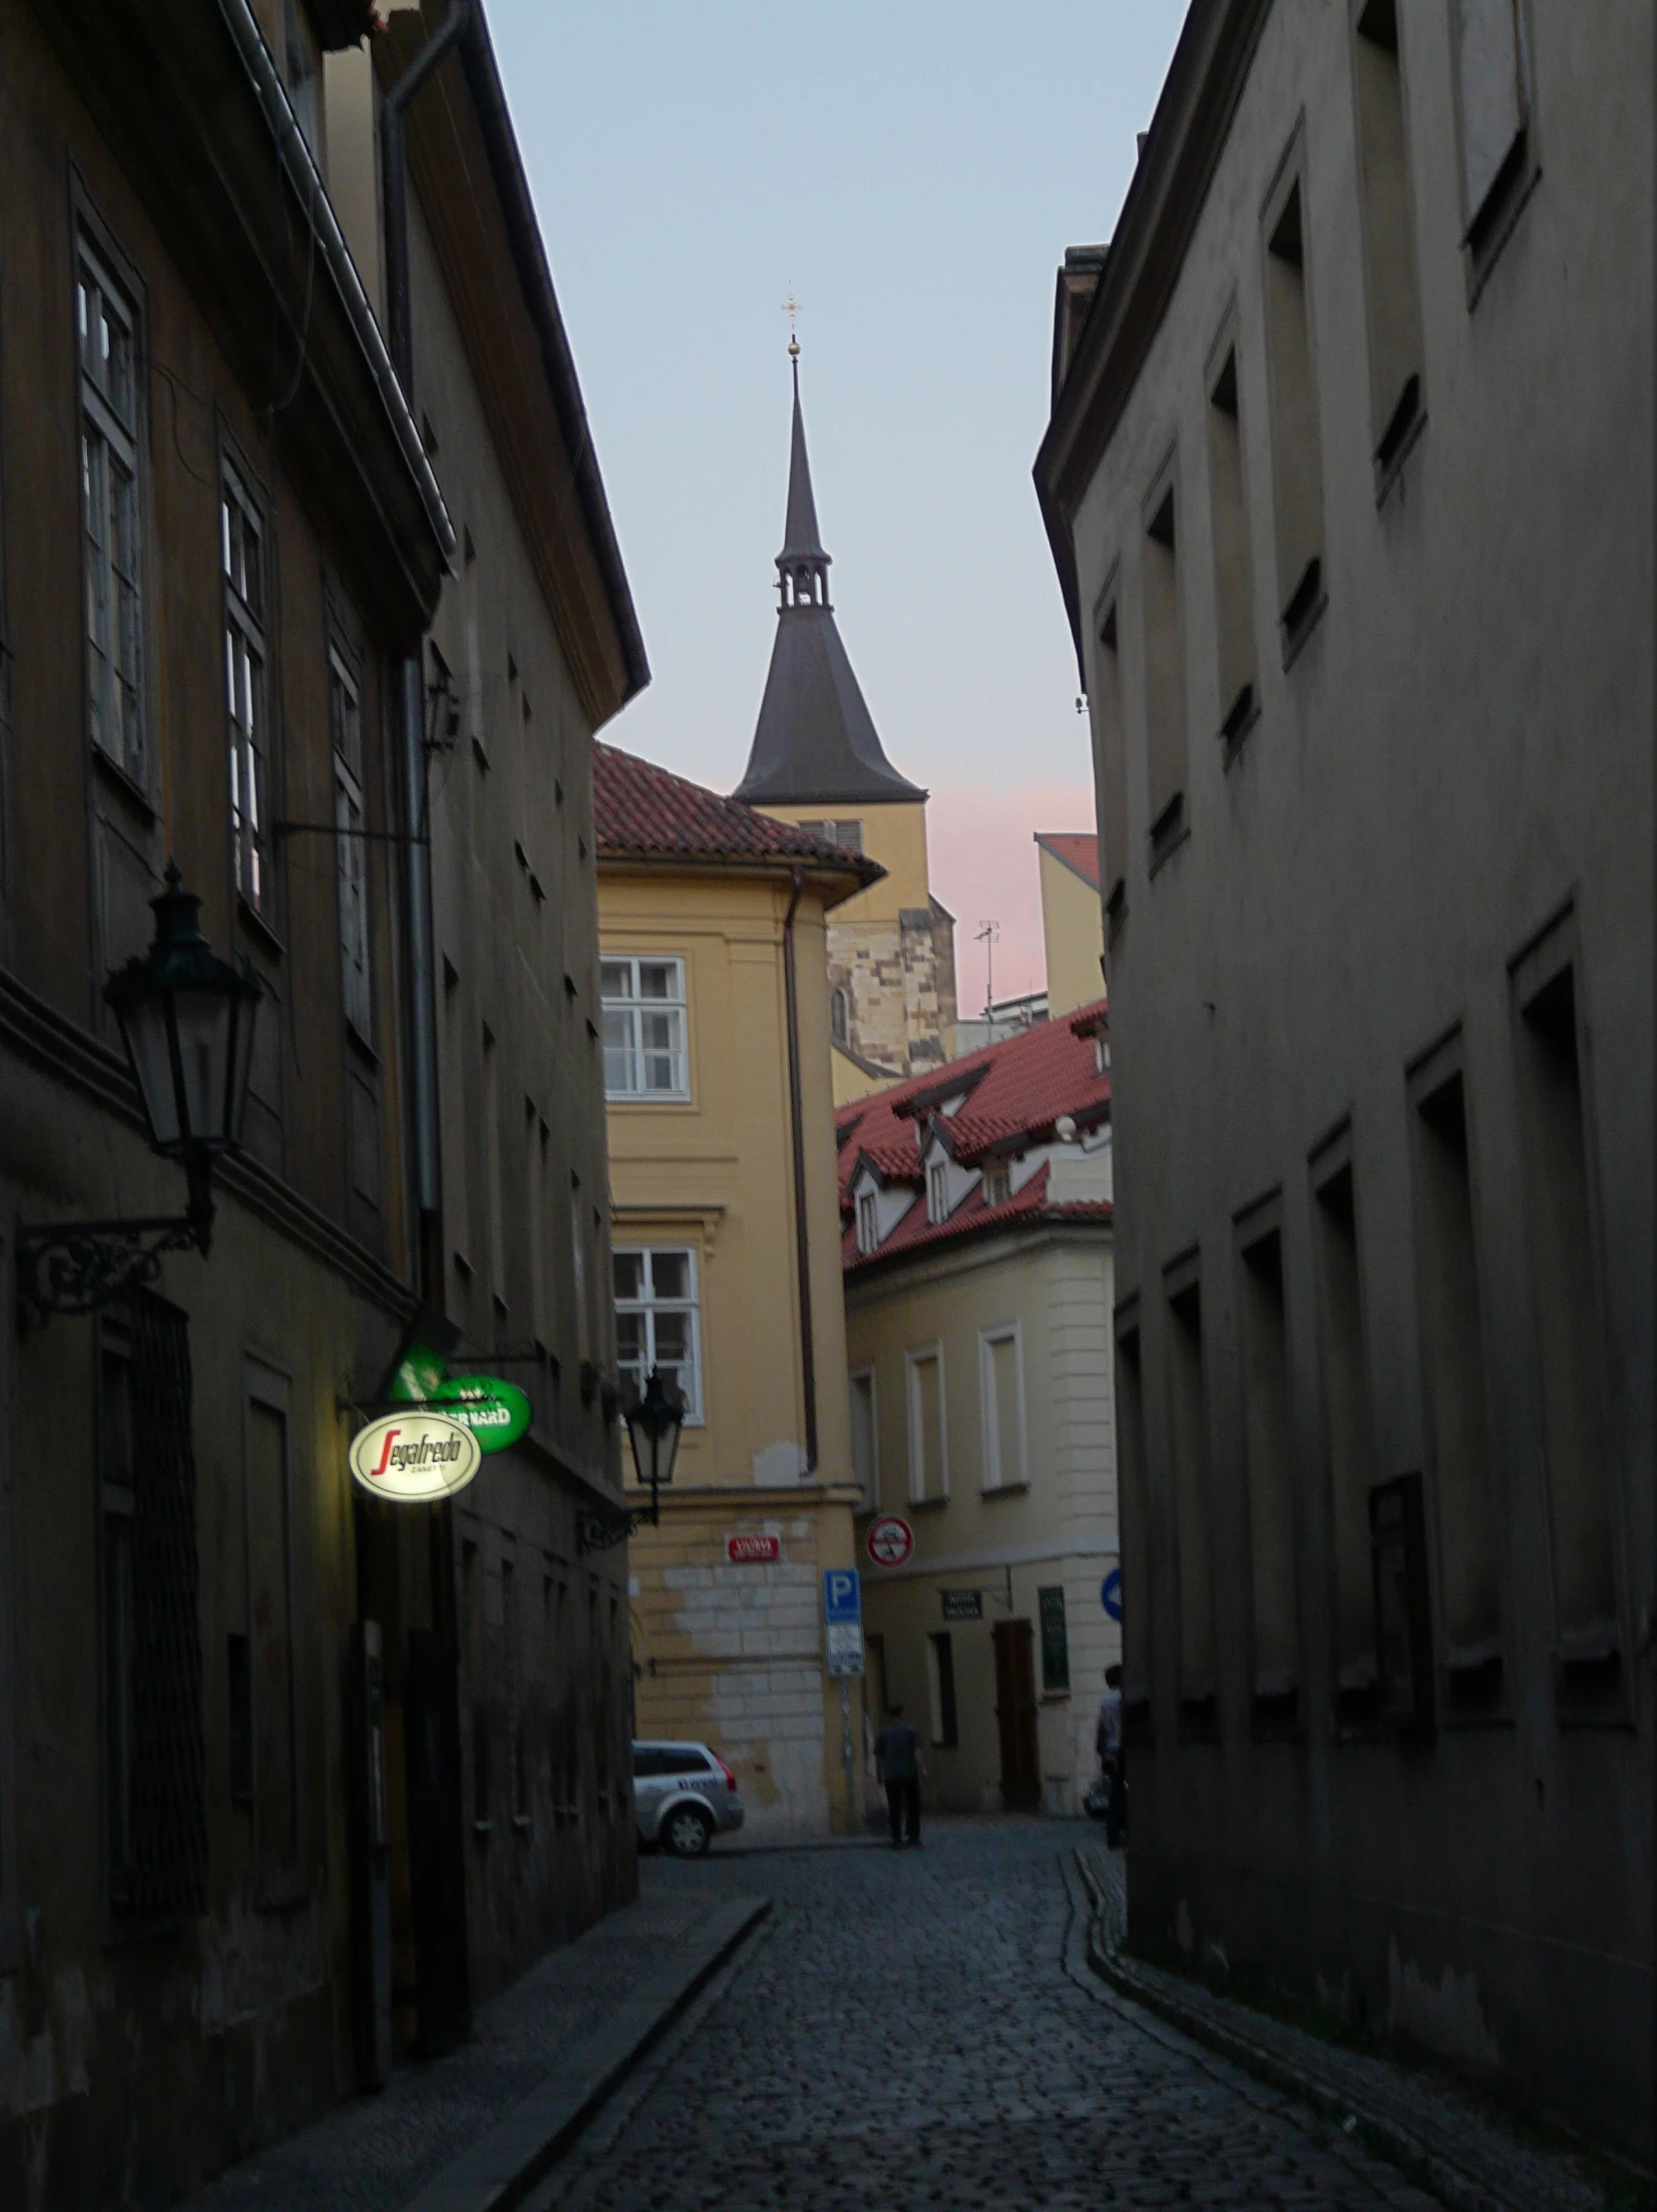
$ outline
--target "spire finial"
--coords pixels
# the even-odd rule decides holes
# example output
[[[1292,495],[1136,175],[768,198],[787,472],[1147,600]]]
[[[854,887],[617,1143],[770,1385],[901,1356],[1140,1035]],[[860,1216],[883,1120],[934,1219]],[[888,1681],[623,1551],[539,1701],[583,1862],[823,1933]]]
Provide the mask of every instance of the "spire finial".
[[[801,350],[798,343],[796,318],[801,309],[801,303],[794,298],[790,282],[787,297],[782,305],[782,311],[788,315],[790,322],[790,340],[787,350],[791,361],[797,364]]]

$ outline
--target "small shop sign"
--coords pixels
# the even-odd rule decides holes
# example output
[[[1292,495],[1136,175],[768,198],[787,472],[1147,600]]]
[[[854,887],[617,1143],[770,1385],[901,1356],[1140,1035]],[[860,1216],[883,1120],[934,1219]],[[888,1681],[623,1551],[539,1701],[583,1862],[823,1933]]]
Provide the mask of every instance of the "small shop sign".
[[[353,1477],[367,1492],[400,1503],[435,1503],[462,1490],[476,1477],[482,1457],[477,1438],[470,1429],[441,1414],[412,1406],[369,1423],[351,1443],[349,1460]]]
[[[984,1617],[984,1593],[978,1589],[957,1589],[945,1588],[940,1591],[943,1619],[947,1622],[981,1621]]]
[[[727,1534],[724,1540],[726,1561],[731,1564],[757,1564],[774,1563],[780,1560],[780,1537],[774,1533],[740,1532]]]
[[[527,1393],[513,1383],[489,1376],[466,1376],[442,1380],[429,1392],[430,1402],[448,1418],[469,1429],[484,1454],[500,1452],[518,1441],[531,1428],[533,1413]]]

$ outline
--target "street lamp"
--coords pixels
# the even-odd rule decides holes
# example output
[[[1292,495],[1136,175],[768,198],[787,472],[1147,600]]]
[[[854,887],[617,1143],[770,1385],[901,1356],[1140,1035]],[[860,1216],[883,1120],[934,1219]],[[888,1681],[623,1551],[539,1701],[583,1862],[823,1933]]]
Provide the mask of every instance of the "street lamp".
[[[40,1315],[89,1313],[157,1278],[163,1256],[174,1250],[209,1251],[214,1210],[210,1185],[212,1159],[239,1149],[260,988],[253,976],[215,955],[199,928],[199,898],[183,890],[177,864],[169,864],[164,892],[151,903],[156,916],[155,937],[148,951],[109,978],[105,995],[116,1017],[155,1153],[185,1166],[188,1200],[184,1217],[76,1223],[18,1229],[19,1303]]]
[[[652,1493],[647,1525],[659,1526],[659,1486],[670,1483],[684,1416],[683,1400],[675,1393],[670,1396],[657,1368],[651,1367],[644,1390],[624,1414],[637,1482]]]

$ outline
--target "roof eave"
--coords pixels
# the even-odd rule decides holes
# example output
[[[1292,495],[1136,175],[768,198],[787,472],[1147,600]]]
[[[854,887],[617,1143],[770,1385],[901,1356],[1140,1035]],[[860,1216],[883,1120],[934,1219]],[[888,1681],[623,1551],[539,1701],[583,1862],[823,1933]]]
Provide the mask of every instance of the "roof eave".
[[[1075,517],[1096,463],[1125,405],[1169,302],[1272,0],[1192,0],[1111,242],[1111,247],[1036,460],[1033,475],[1070,625],[1083,689],[1087,678],[1072,534]]]

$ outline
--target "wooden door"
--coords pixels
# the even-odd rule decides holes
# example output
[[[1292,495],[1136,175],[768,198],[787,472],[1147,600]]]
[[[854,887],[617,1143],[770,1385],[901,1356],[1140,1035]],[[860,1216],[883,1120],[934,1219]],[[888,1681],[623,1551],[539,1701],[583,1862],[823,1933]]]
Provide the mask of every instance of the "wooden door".
[[[1033,1628],[1028,1619],[997,1623],[993,1632],[997,1687],[997,1713],[1000,1735],[1003,1802],[1007,1810],[1034,1807],[1039,1800],[1039,1783]]]

